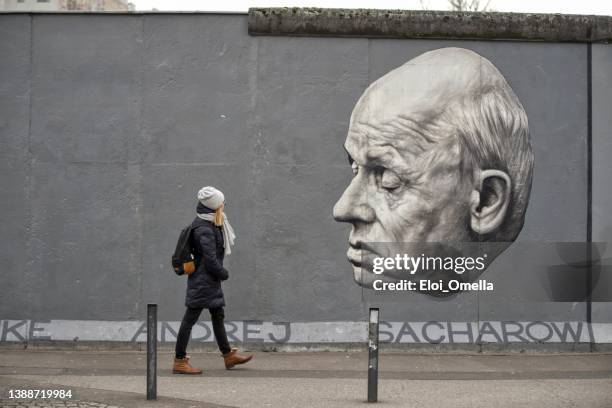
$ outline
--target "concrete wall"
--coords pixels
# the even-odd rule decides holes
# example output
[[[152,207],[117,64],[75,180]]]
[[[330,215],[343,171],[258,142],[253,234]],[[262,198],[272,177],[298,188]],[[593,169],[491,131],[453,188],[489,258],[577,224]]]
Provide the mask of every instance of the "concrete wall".
[[[609,179],[612,172],[612,162],[610,158],[612,154],[612,48],[606,44],[593,45],[593,103],[594,107],[593,114],[593,152],[592,156],[593,166],[592,182],[593,186],[593,201],[592,205],[593,223],[593,240],[608,243],[606,250],[602,257],[609,260],[612,255],[612,204],[612,184]],[[612,304],[608,302],[593,302],[593,323],[608,323],[612,318]],[[600,277],[599,288],[612,287],[612,277],[609,273]],[[601,294],[601,291],[594,291],[594,298]]]
[[[2,187],[0,218],[2,226],[0,319],[5,319],[5,333],[12,320],[113,321],[143,320],[147,302],[159,303],[161,320],[179,321],[183,310],[185,279],[173,275],[169,262],[179,230],[194,217],[196,191],[203,185],[214,185],[226,192],[228,213],[238,235],[236,251],[226,262],[232,278],[225,285],[228,320],[278,322],[347,322],[338,326],[316,326],[321,338],[328,339],[367,316],[361,290],[352,280],[350,265],[345,260],[348,226],[333,222],[331,209],[352,176],[342,147],[353,106],[366,87],[381,75],[425,51],[446,46],[458,46],[474,50],[494,63],[506,78],[527,110],[535,154],[534,183],[525,226],[518,242],[585,241],[589,214],[587,44],[347,38],[250,37],[245,15],[155,14],[151,15],[0,15],[0,159]],[[485,276],[508,290],[487,295],[464,294],[447,302],[420,297],[416,308],[411,302],[386,305],[382,319],[399,322],[450,321],[587,321],[587,302],[534,304],[517,300],[516,294],[534,282],[513,276],[514,269],[528,270],[534,259],[516,259],[509,251]],[[609,190],[610,122],[612,47],[593,46],[593,240],[612,241]],[[593,320],[612,323],[611,303],[593,303]]]

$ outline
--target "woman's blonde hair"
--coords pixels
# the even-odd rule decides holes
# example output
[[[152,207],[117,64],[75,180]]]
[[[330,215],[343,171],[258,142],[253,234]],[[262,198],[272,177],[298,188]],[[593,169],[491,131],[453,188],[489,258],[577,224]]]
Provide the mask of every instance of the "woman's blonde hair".
[[[215,210],[214,224],[217,226],[222,226],[223,224],[224,217],[223,210],[224,206],[222,204],[220,207]]]

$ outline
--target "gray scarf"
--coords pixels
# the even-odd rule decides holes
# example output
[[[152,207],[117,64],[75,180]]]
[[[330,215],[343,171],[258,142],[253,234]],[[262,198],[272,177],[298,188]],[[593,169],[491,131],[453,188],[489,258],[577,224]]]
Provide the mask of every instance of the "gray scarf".
[[[224,241],[223,243],[224,247],[224,253],[226,256],[231,254],[231,248],[234,244],[234,240],[236,236],[232,227],[228,219],[226,214],[224,212],[223,217],[223,226],[222,224]],[[204,220],[212,222],[214,225],[215,213],[209,213],[203,214],[197,213],[198,217]]]

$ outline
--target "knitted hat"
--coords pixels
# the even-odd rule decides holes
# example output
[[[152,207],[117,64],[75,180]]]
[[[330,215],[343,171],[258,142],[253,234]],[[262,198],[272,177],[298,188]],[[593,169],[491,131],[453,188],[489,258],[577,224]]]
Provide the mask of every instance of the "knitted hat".
[[[217,189],[211,186],[206,186],[199,190],[198,195],[198,199],[201,204],[213,210],[217,209],[224,203],[225,199],[223,193]]]

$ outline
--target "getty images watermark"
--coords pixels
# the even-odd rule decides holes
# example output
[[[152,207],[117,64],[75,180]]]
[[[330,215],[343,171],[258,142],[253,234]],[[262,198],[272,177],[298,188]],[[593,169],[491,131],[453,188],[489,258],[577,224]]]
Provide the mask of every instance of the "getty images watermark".
[[[455,257],[427,256],[423,253],[415,257],[405,253],[397,254],[393,257],[372,257],[372,274],[381,275],[391,272],[398,274],[407,274],[413,276],[420,272],[424,273],[437,272],[454,273],[461,276],[466,272],[481,272],[485,270],[488,256],[486,253],[477,257]],[[494,291],[494,284],[483,279],[479,279],[475,282],[467,282],[457,279],[439,280],[424,279],[414,280],[402,279],[398,281],[388,282],[381,278],[372,281],[372,288],[376,291],[422,291],[426,292],[437,291],[444,293],[448,293],[460,291]]]
[[[446,298],[457,294],[471,292],[494,293],[497,299],[519,299],[524,301],[549,302],[608,302],[612,300],[612,258],[606,254],[612,250],[612,246],[605,243],[563,242],[556,243],[528,242],[459,242],[437,243],[364,243],[360,247],[360,260],[353,262],[358,268],[354,278],[363,288],[364,297],[396,297],[411,292],[415,292],[438,298]]]
[[[499,253],[503,252],[504,248],[501,244],[483,246],[478,243],[364,243],[361,248],[360,275],[357,279],[365,290],[377,293],[386,292],[390,293],[413,292],[425,293],[437,297],[446,297],[459,292],[474,291],[492,292],[495,288],[493,281],[480,277]]]

